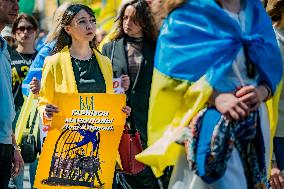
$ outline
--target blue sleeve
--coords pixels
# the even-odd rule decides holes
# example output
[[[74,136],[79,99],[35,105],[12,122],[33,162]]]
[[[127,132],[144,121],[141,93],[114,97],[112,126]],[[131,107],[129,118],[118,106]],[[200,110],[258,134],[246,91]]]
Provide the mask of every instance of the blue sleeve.
[[[32,80],[34,76],[35,77],[40,80],[41,80],[42,76],[42,70],[44,63],[45,58],[48,56],[49,56],[53,46],[53,42],[52,44],[47,44],[41,48],[37,55],[33,61],[30,67],[27,75],[22,84],[22,94],[28,96],[29,94],[30,89],[29,84]]]

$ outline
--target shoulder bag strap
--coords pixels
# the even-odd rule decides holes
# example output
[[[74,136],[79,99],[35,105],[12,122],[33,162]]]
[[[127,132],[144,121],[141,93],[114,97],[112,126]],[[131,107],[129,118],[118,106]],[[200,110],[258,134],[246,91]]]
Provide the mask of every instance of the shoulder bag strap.
[[[38,110],[36,109],[33,119],[32,124],[30,130],[30,132],[28,133],[33,134],[33,132],[35,125],[38,114]]]
[[[113,60],[115,49],[115,47],[116,41],[113,41],[113,43],[111,55],[111,62],[113,65]]]

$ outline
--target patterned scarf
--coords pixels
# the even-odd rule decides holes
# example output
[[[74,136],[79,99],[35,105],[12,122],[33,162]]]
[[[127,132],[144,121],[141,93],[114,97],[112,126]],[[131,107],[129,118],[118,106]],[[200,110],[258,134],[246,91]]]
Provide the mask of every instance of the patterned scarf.
[[[267,189],[267,185],[266,170],[264,154],[264,144],[260,124],[259,116],[258,112],[252,112],[245,120],[234,122],[227,121],[215,108],[204,108],[192,121],[184,134],[183,138],[187,153],[187,158],[192,169],[207,183],[211,183],[217,180],[224,175],[227,166],[227,162],[235,146],[239,154],[242,162],[247,182],[248,189]],[[219,114],[216,124],[207,124],[210,122],[203,120],[210,116],[215,116]],[[206,121],[206,125],[202,125],[205,123]]]

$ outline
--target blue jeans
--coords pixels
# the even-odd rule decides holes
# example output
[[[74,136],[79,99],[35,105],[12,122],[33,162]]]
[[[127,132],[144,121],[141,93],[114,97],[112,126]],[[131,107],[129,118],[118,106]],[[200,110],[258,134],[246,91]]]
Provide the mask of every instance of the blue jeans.
[[[36,170],[37,170],[38,159],[36,160],[35,161],[35,162],[29,164],[29,173],[31,188],[33,189],[33,187],[35,179]],[[17,188],[18,189],[23,189],[24,175],[24,170],[22,170],[18,176],[14,179],[15,184]]]
[[[33,184],[34,186],[35,177],[38,164],[38,159],[36,159],[35,162],[31,163],[30,162],[29,168],[30,176],[30,180],[31,188],[34,189]]]
[[[274,144],[274,153],[276,158],[276,162],[278,167],[280,170],[284,170],[284,137],[275,137],[273,142]]]
[[[14,178],[14,182],[17,188],[18,189],[23,189],[24,177],[24,168],[19,174],[18,176]]]

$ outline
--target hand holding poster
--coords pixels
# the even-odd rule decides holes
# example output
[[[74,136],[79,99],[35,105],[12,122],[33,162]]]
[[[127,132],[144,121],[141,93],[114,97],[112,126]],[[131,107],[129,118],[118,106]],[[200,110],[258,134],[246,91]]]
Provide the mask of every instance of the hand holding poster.
[[[93,188],[100,188],[111,189],[116,159],[118,152],[118,148],[124,125],[126,116],[121,109],[125,106],[126,100],[125,95],[109,94],[89,94],[56,94],[57,101],[55,105],[59,107],[60,112],[54,115],[51,126],[44,144],[42,153],[40,157],[35,184],[36,188],[42,189],[65,188],[63,189],[72,188],[80,189]]]

